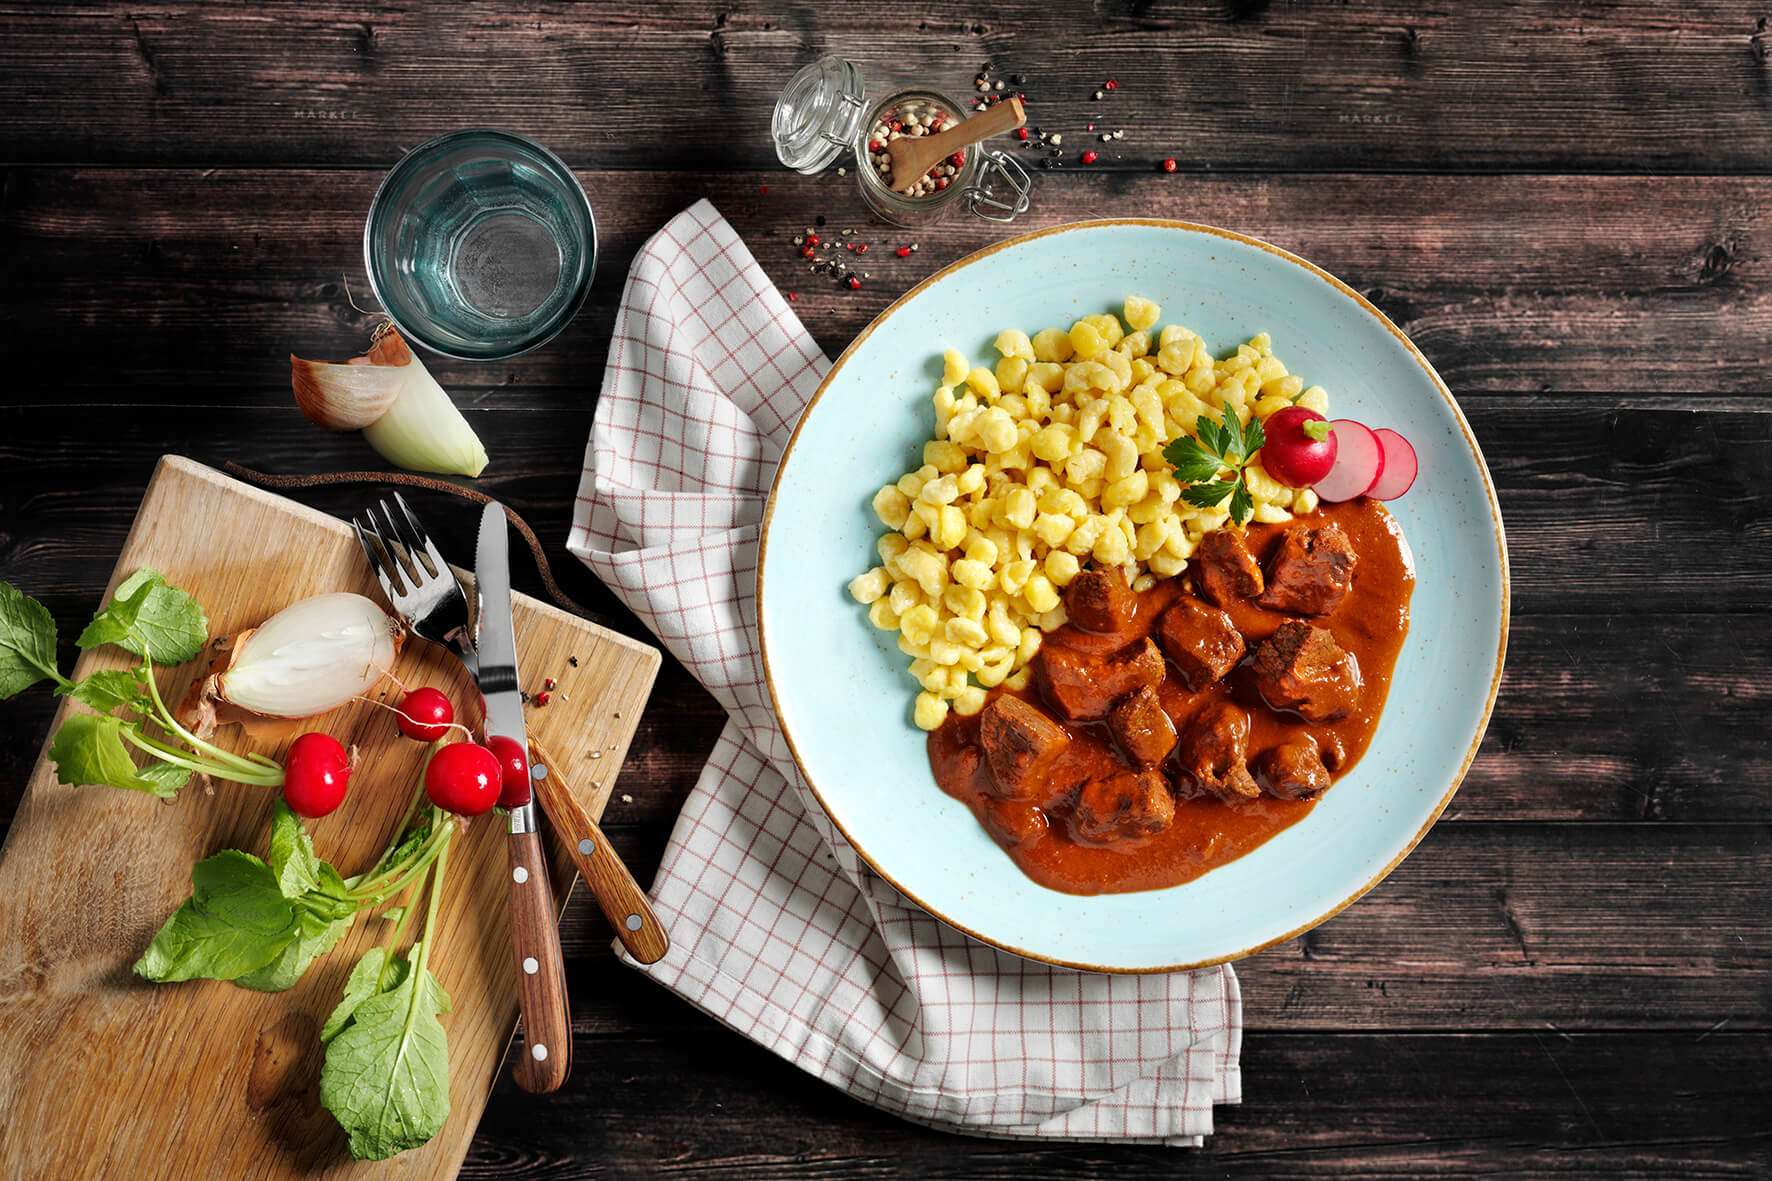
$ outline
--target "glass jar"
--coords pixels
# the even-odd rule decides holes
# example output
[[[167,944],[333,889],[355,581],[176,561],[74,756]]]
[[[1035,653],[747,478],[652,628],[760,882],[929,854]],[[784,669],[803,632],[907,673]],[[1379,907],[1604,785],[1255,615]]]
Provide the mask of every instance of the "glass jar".
[[[977,217],[1006,224],[1028,209],[1031,178],[1014,158],[981,144],[969,145],[952,173],[933,178],[926,192],[913,196],[891,189],[868,147],[876,127],[890,127],[927,129],[933,120],[941,130],[964,119],[965,106],[935,89],[905,86],[870,102],[859,67],[842,58],[829,54],[797,71],[778,98],[772,117],[772,136],[782,164],[804,174],[816,173],[847,154],[865,203],[876,216],[896,226],[917,227],[931,224],[961,202]]]

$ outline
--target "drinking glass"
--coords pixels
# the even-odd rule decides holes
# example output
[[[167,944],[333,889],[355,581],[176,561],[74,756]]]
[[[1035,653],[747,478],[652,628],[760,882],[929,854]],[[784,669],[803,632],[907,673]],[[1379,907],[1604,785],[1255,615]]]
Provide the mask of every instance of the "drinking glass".
[[[546,148],[522,136],[491,129],[469,129],[440,136],[413,149],[386,175],[372,202],[363,237],[369,283],[384,310],[407,339],[449,357],[498,360],[527,352],[555,336],[577,313],[589,289],[596,261],[596,229],[590,203],[570,169]]]

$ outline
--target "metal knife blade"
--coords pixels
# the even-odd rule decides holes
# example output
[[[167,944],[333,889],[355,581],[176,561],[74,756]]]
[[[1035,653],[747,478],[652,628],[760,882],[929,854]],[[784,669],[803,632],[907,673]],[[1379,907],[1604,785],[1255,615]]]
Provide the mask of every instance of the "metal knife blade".
[[[496,501],[486,504],[480,524],[476,550],[476,580],[479,602],[476,679],[485,703],[487,738],[500,734],[515,741],[520,749],[527,750],[527,739],[516,656],[508,558],[508,529],[504,507]],[[514,833],[535,831],[534,797],[528,794],[521,804],[510,809],[510,831]]]
[[[572,1044],[569,1009],[554,899],[549,882],[549,869],[539,836],[531,780],[524,776],[521,802],[509,808],[509,854],[512,945],[516,960],[519,1004],[528,1052],[518,1060],[512,1072],[520,1088],[543,1094],[561,1087],[570,1070]],[[477,681],[485,702],[487,739],[500,735],[517,743],[520,752],[528,749],[518,673],[510,585],[506,515],[502,505],[492,501],[483,510],[476,550],[476,579],[480,601]]]

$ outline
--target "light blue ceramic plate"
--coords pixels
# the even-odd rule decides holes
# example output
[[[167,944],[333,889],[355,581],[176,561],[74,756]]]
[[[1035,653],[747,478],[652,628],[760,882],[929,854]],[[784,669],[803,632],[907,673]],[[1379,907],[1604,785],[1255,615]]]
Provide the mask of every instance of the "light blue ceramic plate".
[[[1065,226],[1013,239],[945,268],[892,305],[837,361],[793,437],[768,504],[758,582],[764,661],[775,706],[800,766],[828,813],[868,863],[920,906],[978,939],[1035,959],[1097,970],[1151,972],[1241,957],[1320,923],[1372,887],[1409,851],[1446,806],[1474,755],[1500,682],[1508,615],[1508,575],[1501,521],[1489,475],[1462,413],[1423,355],[1368,302],[1322,270],[1270,245],[1214,228],[1173,222],[1117,220]],[[1222,351],[1265,329],[1289,369],[1330,392],[1332,415],[1399,429],[1416,447],[1421,473],[1411,492],[1391,504],[1416,557],[1412,622],[1378,731],[1367,754],[1302,821],[1243,858],[1178,888],[1084,898],[1049,891],[1025,878],[961,804],[939,791],[928,768],[923,735],[908,720],[915,684],[891,635],[873,629],[846,591],[848,579],[876,564],[872,494],[920,461],[945,345],[989,365],[999,329],[1065,326],[1084,314],[1115,310],[1134,292],[1162,304],[1162,323],[1183,323]]]

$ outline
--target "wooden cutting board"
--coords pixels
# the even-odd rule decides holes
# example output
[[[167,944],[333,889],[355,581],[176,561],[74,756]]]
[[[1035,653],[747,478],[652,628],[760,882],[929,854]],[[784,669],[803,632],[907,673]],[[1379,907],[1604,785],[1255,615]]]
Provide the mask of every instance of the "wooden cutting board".
[[[265,994],[210,980],[158,986],[137,979],[129,968],[168,914],[189,894],[191,863],[227,847],[266,855],[273,792],[229,783],[187,790],[173,803],[118,789],[58,785],[45,743],[0,858],[0,1177],[252,1178],[454,1176],[466,1152],[514,1029],[518,1008],[507,908],[506,851],[501,817],[482,816],[458,839],[451,855],[432,966],[454,1003],[443,1020],[450,1048],[450,1117],[429,1144],[381,1163],[353,1163],[336,1122],[317,1101],[321,1056],[317,1033],[358,956],[390,933],[385,921],[362,914],[345,938],[288,992]],[[255,625],[289,602],[323,591],[351,590],[382,599],[348,525],[171,455],[155,472],[111,579],[112,587],[141,565],[153,566],[205,605],[213,638]],[[660,664],[658,651],[518,594],[514,619],[524,686],[533,692],[549,676],[558,682],[547,707],[529,706],[528,721],[593,814],[601,814]],[[390,712],[359,703],[311,723],[361,750],[349,797],[335,814],[309,824],[318,853],[348,875],[368,868],[396,825],[415,785],[424,745],[399,736]],[[414,639],[404,646],[395,673],[408,685],[435,684],[465,711],[479,699],[462,667],[440,649]],[[557,843],[550,843],[556,895],[563,906],[574,872]],[[129,662],[109,648],[83,654],[74,675]],[[162,674],[162,692],[176,701],[201,661]],[[243,749],[237,728],[226,728],[220,744]]]

